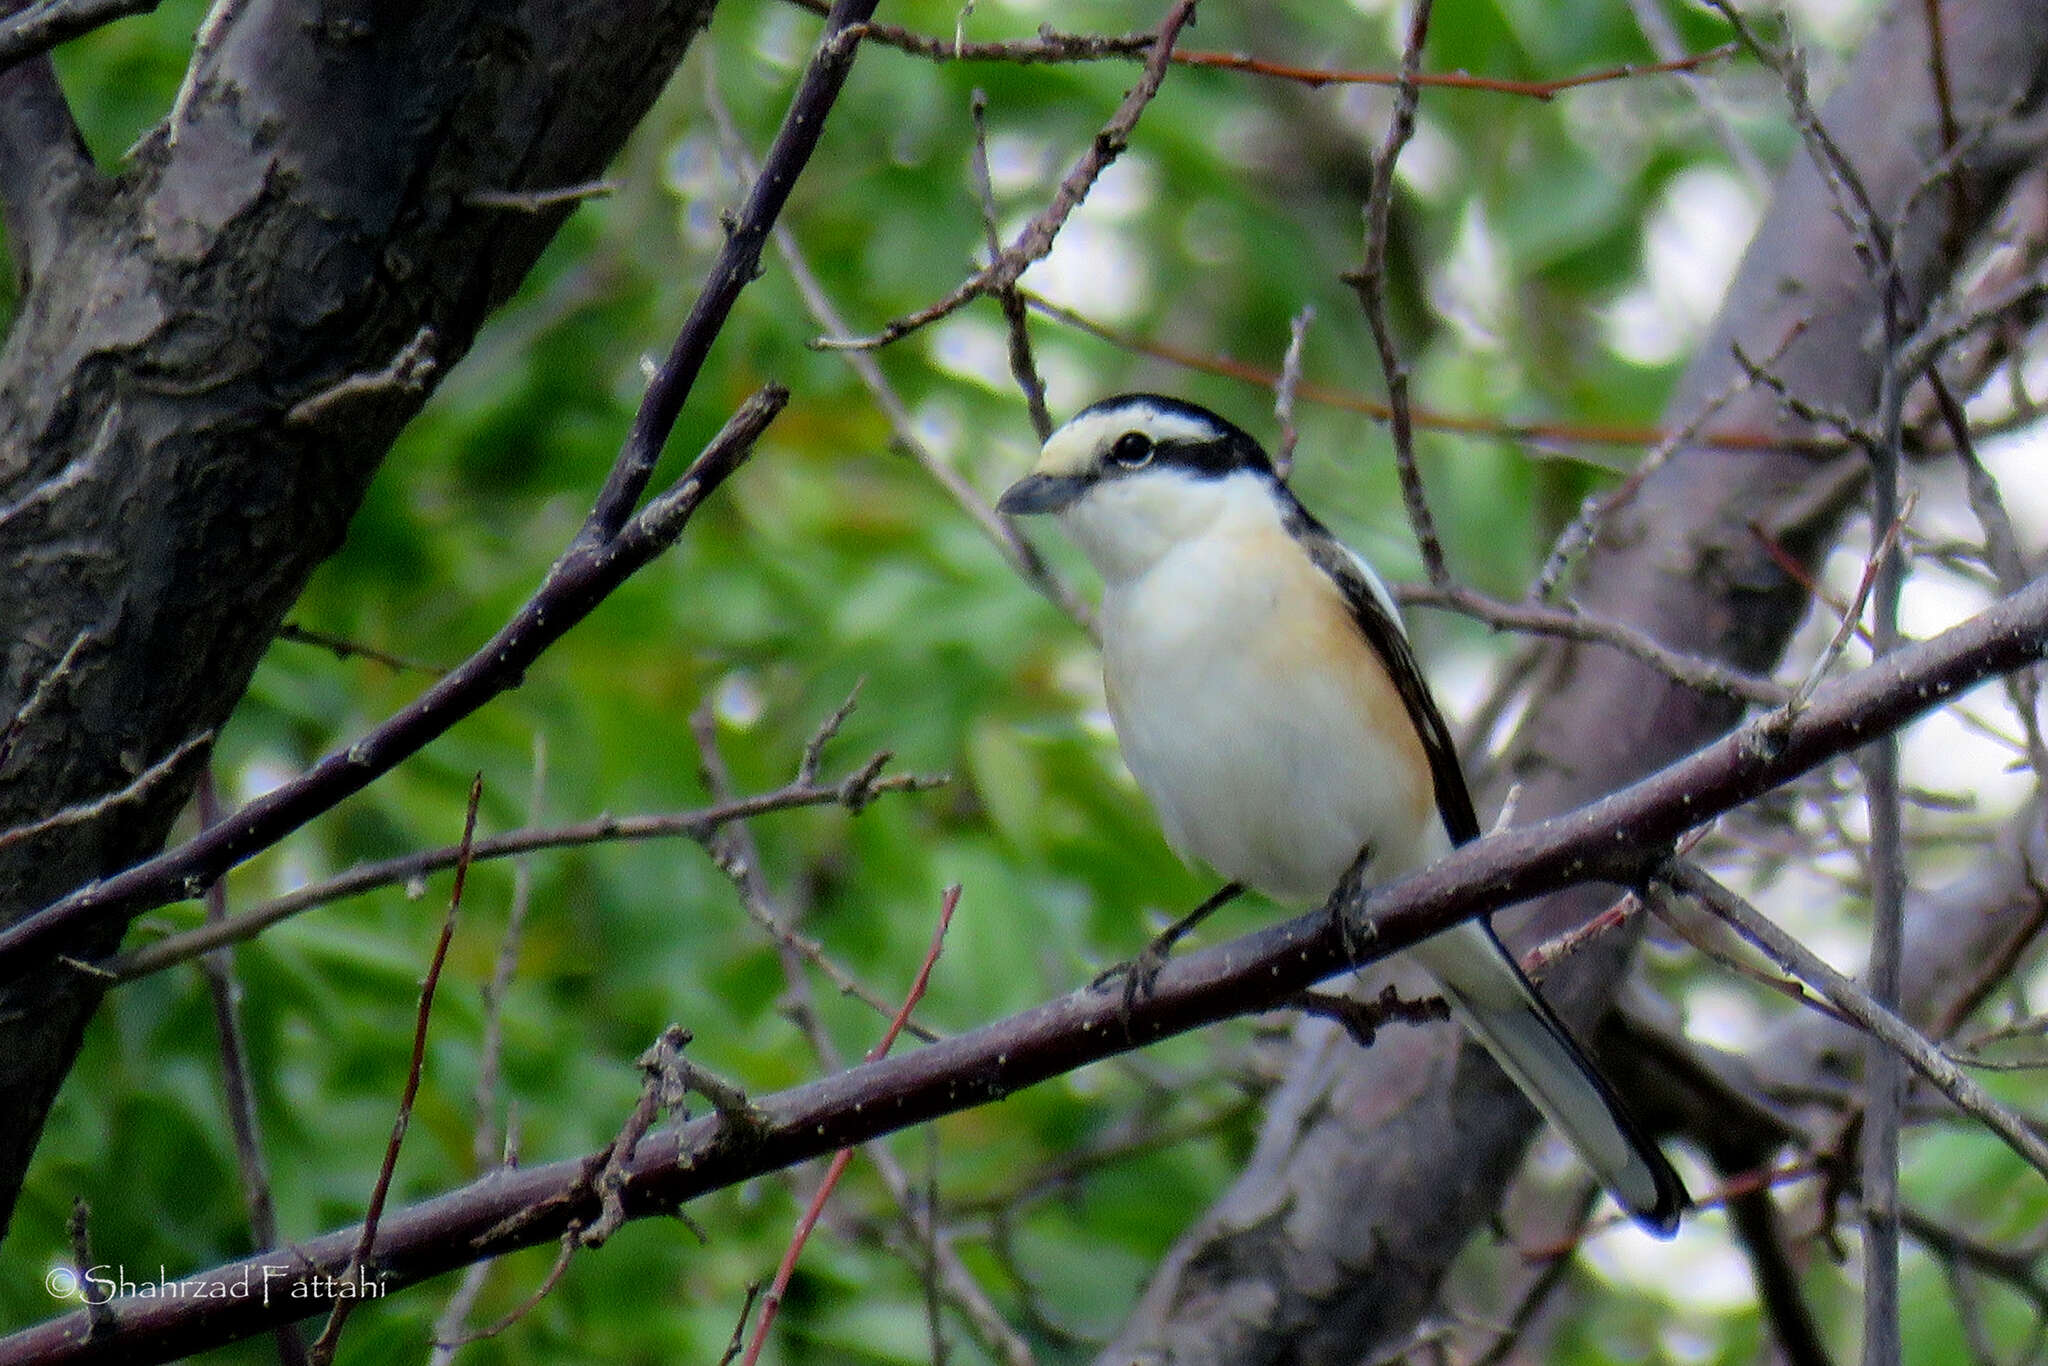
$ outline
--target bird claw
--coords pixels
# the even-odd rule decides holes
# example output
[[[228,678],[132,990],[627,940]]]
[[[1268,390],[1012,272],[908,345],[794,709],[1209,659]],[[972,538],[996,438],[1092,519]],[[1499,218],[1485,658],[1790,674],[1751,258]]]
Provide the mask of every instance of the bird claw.
[[[1127,1011],[1139,1001],[1151,995],[1159,975],[1170,957],[1171,945],[1156,940],[1134,957],[1106,968],[1090,982],[1090,991],[1105,990],[1111,983],[1121,978],[1124,982],[1125,1007]]]

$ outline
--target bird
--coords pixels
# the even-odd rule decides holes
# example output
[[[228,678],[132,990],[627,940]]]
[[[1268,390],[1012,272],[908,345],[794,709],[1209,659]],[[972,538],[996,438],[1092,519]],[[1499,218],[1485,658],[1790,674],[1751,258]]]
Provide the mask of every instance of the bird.
[[[1034,467],[1000,496],[996,509],[1007,516],[1052,515],[1103,580],[1099,619],[1106,700],[1126,765],[1155,810],[1168,843],[1185,860],[1205,864],[1229,882],[1153,946],[1158,950],[1243,886],[1283,903],[1321,903],[1350,878],[1379,882],[1419,868],[1481,833],[1452,736],[1417,663],[1394,600],[1374,570],[1303,507],[1255,438],[1206,407],[1155,393],[1105,397],[1081,410],[1045,440]],[[1406,951],[1435,977],[1451,1010],[1641,1226],[1659,1238],[1673,1235],[1690,1200],[1680,1179],[1484,919],[1463,921]]]

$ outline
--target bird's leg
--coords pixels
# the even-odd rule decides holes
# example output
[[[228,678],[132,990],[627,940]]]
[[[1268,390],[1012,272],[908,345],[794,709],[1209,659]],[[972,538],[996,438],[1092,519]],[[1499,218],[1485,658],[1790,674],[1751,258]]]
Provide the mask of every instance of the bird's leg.
[[[1127,1013],[1137,1000],[1149,994],[1157,977],[1178,941],[1189,933],[1216,911],[1246,890],[1240,882],[1229,882],[1206,899],[1191,912],[1167,928],[1134,958],[1104,970],[1091,983],[1091,990],[1098,990],[1120,976],[1125,980],[1125,1009]]]
[[[1369,921],[1357,917],[1353,908],[1367,887],[1367,872],[1375,857],[1375,850],[1369,843],[1363,846],[1332,894],[1329,904],[1330,913],[1337,922],[1347,957],[1355,961],[1376,937],[1376,927]]]

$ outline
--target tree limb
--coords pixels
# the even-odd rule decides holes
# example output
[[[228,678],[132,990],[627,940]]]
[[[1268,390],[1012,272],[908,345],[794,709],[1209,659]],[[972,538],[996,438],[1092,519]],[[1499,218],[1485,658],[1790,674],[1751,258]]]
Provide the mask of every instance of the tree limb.
[[[1625,790],[1562,817],[1492,833],[1407,879],[1223,945],[1171,960],[1142,1000],[1085,989],[988,1026],[755,1101],[743,1126],[720,1114],[644,1139],[627,1165],[616,1193],[627,1218],[664,1213],[707,1191],[1001,1097],[1046,1078],[1279,1000],[1331,974],[1392,955],[1457,921],[1584,880],[1650,871],[1681,832],[1925,712],[1953,695],[2048,654],[2048,578],[1938,637],[1904,649],[1823,691],[1797,715],[1768,717]],[[361,1231],[350,1228],[302,1243],[290,1255],[248,1258],[185,1281],[191,1293],[137,1298],[99,1307],[102,1329],[91,1335],[85,1310],[0,1339],[0,1364],[163,1360],[250,1335],[326,1306],[320,1291],[353,1256]],[[387,1292],[488,1256],[556,1240],[572,1225],[595,1219],[598,1198],[589,1181],[603,1154],[517,1170],[501,1170],[457,1191],[387,1216],[362,1272]],[[1376,934],[1355,961],[1347,925],[1372,924]],[[249,1293],[208,1295],[203,1286],[250,1285]]]

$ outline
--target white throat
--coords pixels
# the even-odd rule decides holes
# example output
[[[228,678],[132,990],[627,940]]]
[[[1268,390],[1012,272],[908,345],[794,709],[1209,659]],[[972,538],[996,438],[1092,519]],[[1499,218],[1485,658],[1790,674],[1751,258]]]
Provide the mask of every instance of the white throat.
[[[1110,592],[1144,575],[1176,548],[1210,535],[1246,534],[1279,527],[1280,512],[1265,478],[1246,470],[1220,477],[1202,477],[1163,467],[1102,481],[1058,516],[1063,527],[1085,553]]]

